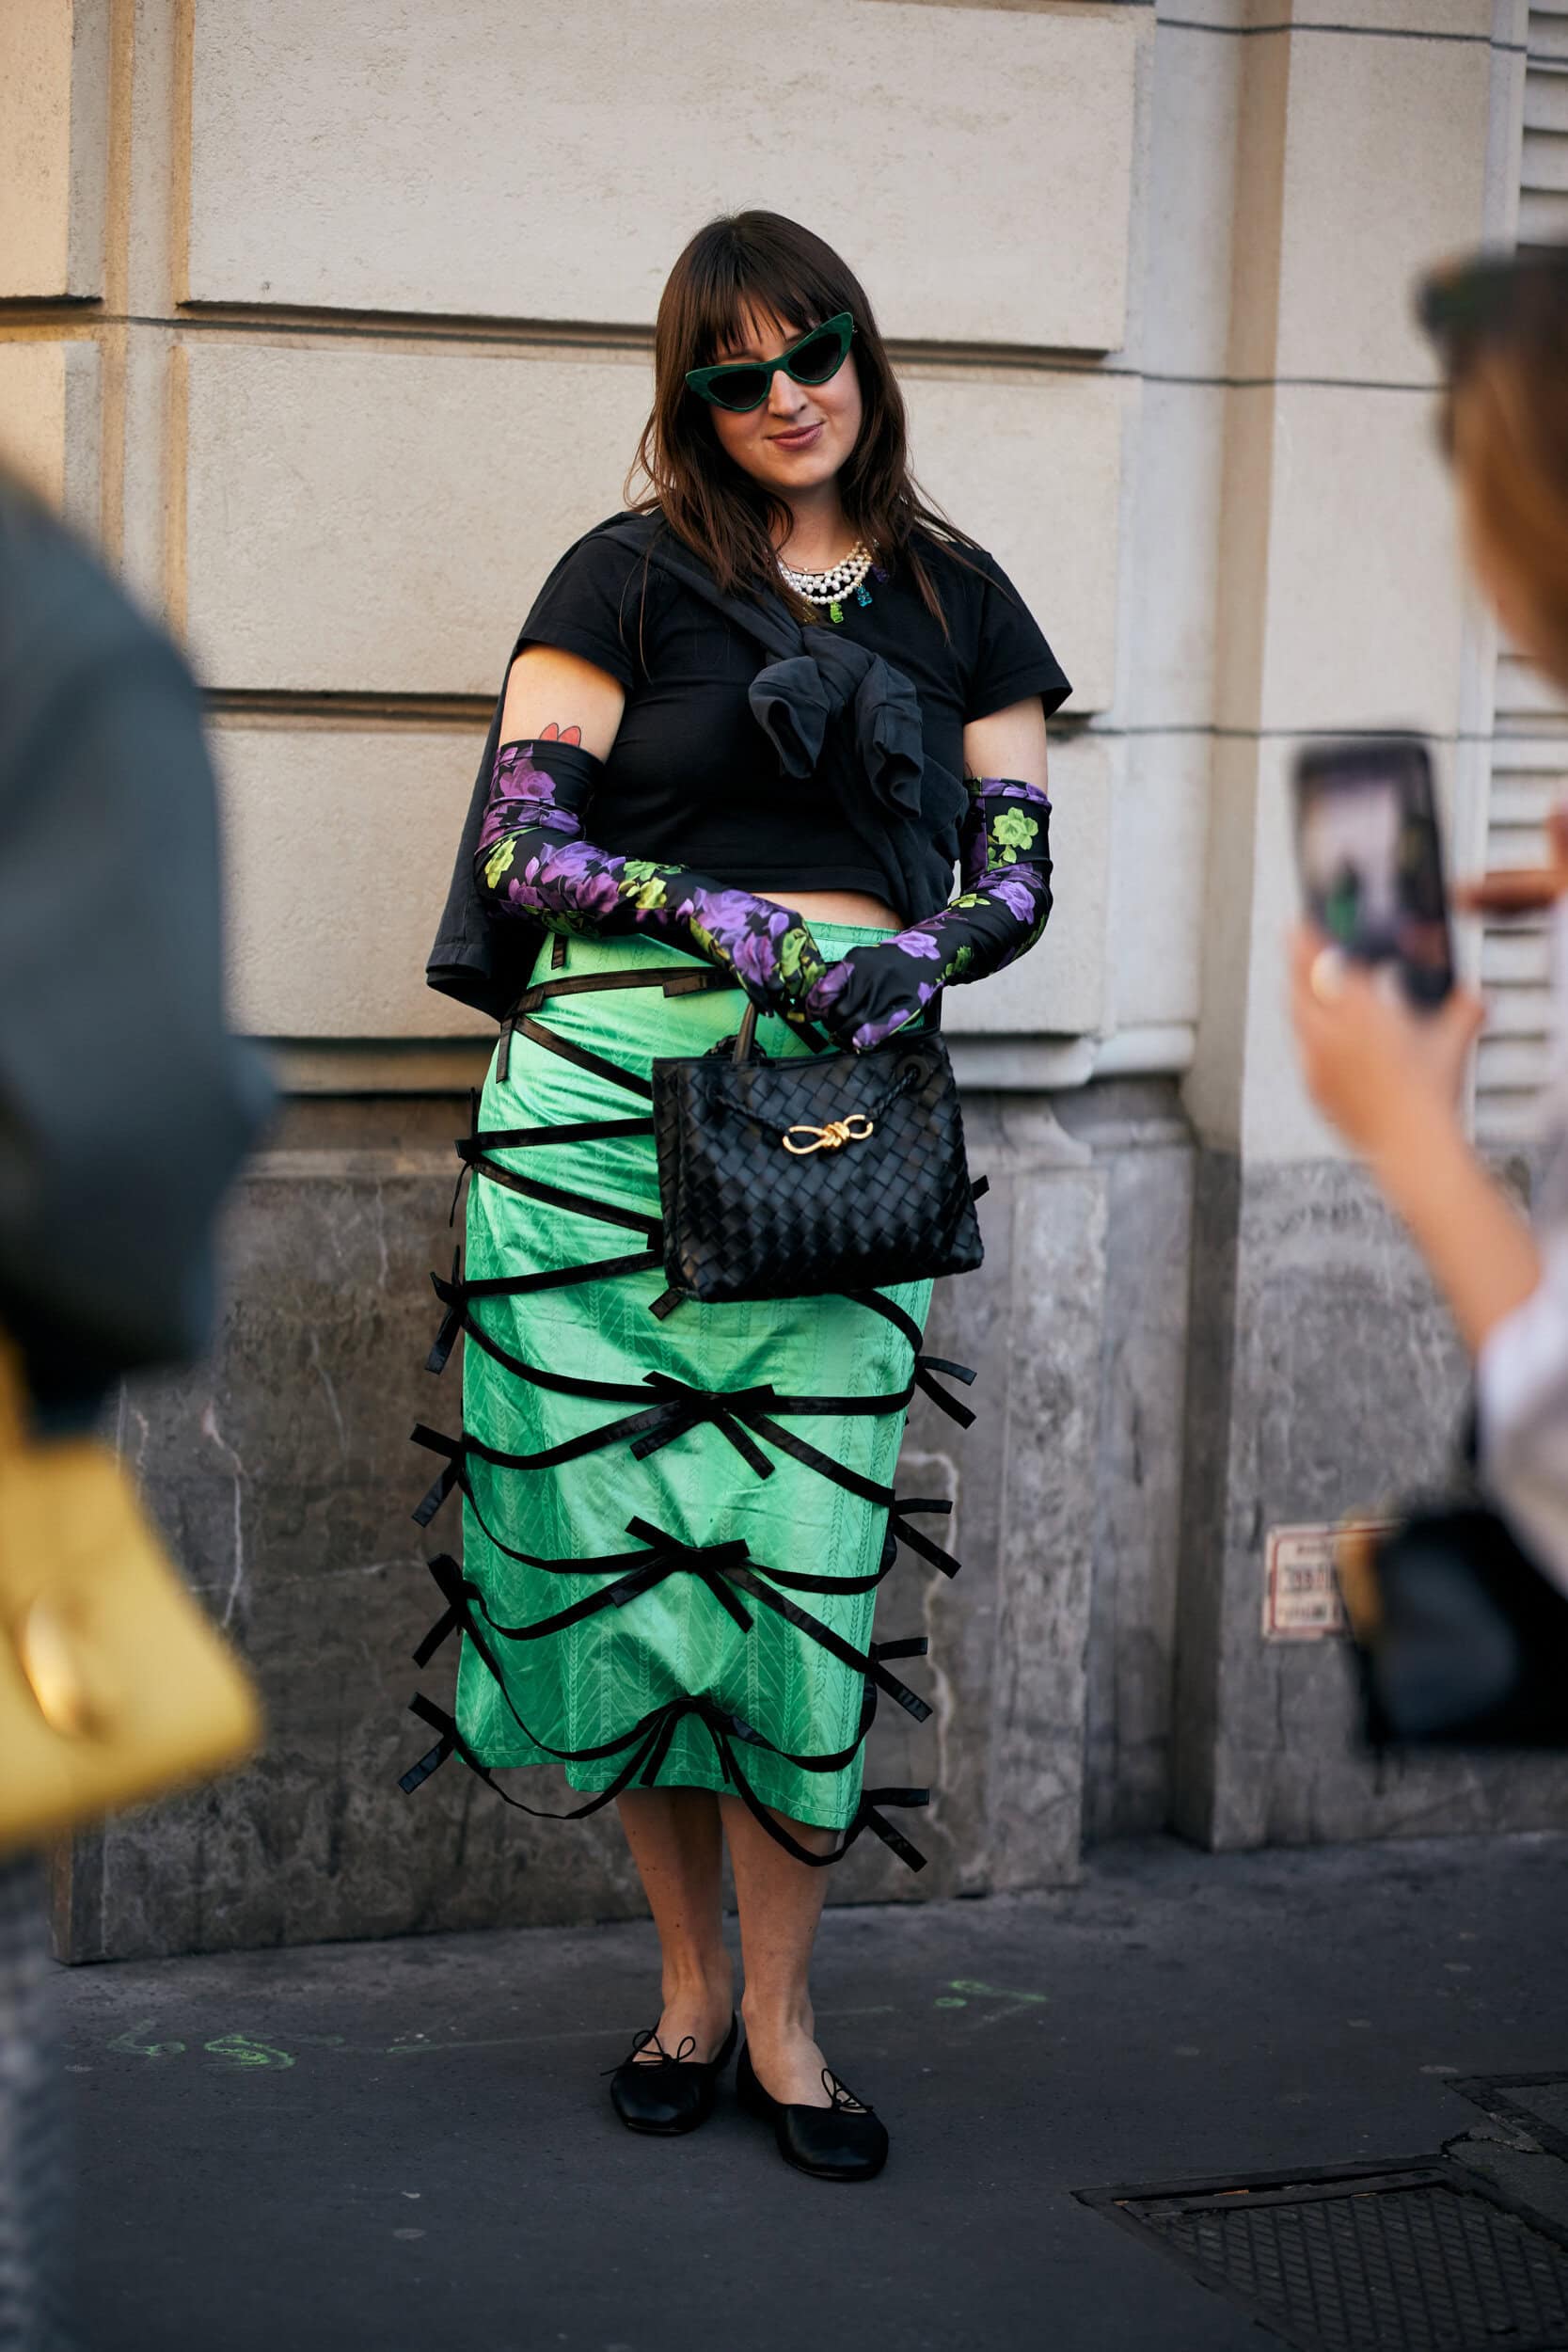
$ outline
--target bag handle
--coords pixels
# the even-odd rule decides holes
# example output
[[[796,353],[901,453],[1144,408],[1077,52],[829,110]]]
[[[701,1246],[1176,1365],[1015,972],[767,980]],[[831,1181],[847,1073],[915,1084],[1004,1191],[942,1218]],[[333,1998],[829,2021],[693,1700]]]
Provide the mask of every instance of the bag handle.
[[[759,1014],[756,1004],[749,999],[736,1040],[732,1060],[737,1066],[745,1064],[752,1056]],[[831,1040],[816,1026],[809,1023],[801,1023],[797,1029],[816,1054],[830,1053],[833,1050]]]
[[[753,1047],[758,1018],[758,1009],[754,1001],[749,999],[735,1042],[733,1061],[737,1066],[748,1062]],[[924,1022],[918,1025],[927,1031],[940,1031],[944,991],[940,990],[926,1008]],[[808,1025],[801,1030],[816,1052],[831,1050],[830,1042],[814,1027]]]

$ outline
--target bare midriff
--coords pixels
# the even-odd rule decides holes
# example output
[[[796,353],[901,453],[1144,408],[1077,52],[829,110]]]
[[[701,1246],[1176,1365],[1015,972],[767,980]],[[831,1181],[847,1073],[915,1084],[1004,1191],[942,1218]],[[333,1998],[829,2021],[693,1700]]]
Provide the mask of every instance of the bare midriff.
[[[884,903],[870,894],[855,891],[806,890],[799,891],[775,888],[769,891],[755,890],[754,896],[768,898],[802,915],[809,924],[816,921],[865,928],[898,929],[898,916]]]

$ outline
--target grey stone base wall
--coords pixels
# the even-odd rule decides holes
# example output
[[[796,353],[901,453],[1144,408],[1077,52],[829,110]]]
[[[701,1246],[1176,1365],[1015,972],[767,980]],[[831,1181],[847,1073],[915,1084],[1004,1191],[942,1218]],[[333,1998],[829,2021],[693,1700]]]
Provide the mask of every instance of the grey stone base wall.
[[[82,1959],[632,1915],[642,1900],[611,1810],[578,1824],[534,1820],[505,1807],[453,1758],[410,1799],[395,1784],[430,1738],[405,1708],[416,1685],[448,1700],[455,1645],[420,1673],[408,1654],[440,1608],[423,1560],[458,1540],[454,1502],[423,1537],[408,1516],[436,1464],[406,1441],[415,1420],[457,1427],[459,1359],[437,1382],[421,1368],[436,1319],[427,1271],[450,1262],[451,1138],[467,1120],[455,1100],[297,1102],[233,1199],[226,1238],[228,1308],[213,1360],[189,1378],[135,1384],[119,1407],[119,1439],[193,1582],[250,1661],[269,1710],[266,1754],[243,1775],[116,1820],[56,1859],[56,1929],[62,1955]],[[1044,1099],[972,1096],[967,1112],[973,1161],[990,1175],[983,1270],[939,1287],[927,1345],[978,1369],[968,1434],[922,1399],[911,1416],[899,1486],[954,1499],[949,1546],[965,1564],[956,1582],[907,1556],[882,1594],[880,1632],[928,1631],[932,1656],[910,1671],[936,1710],[924,1727],[884,1708],[867,1763],[871,1778],[930,1786],[933,1804],[911,1822],[929,1867],[916,1878],[868,1836],[829,1882],[834,1899],[891,1899],[1061,1883],[1076,1870],[1085,1813],[1101,1830],[1145,1825],[1164,1808],[1190,1148],[1166,1092],[1075,1104],[1069,1132]],[[529,1804],[574,1803],[552,1774],[509,1776]]]
[[[1188,1376],[1184,1525],[1180,1596],[1173,1820],[1188,1836],[1216,1848],[1568,1825],[1568,1758],[1475,1754],[1374,1759],[1359,1746],[1348,1653],[1341,1642],[1270,1643],[1261,1637],[1262,1560],[1271,1525],[1326,1521],[1441,1484],[1453,1459],[1466,1405],[1469,1369],[1449,1319],[1409,1244],[1362,1173],[1338,1163],[1243,1170],[1233,1159],[1204,1152],[1198,1160]]]
[[[1442,1476],[1465,1392],[1462,1353],[1416,1259],[1361,1176],[1340,1165],[1254,1170],[1196,1149],[1168,1084],[1119,1082],[1053,1098],[972,1093],[966,1106],[973,1164],[989,1174],[983,1269],[938,1287],[927,1344],[978,1370],[967,1434],[922,1398],[911,1414],[898,1485],[952,1498],[956,1581],[906,1555],[881,1596],[879,1633],[927,1632],[932,1654],[909,1669],[935,1710],[923,1727],[884,1708],[867,1758],[871,1779],[930,1786],[932,1805],[908,1823],[929,1866],[915,1877],[868,1836],[828,1882],[832,1900],[899,1899],[1069,1883],[1084,1842],[1174,1825],[1212,1847],[1568,1823],[1568,1758],[1374,1762],[1356,1748],[1347,1652],[1336,1640],[1277,1645],[1262,1638],[1262,1559],[1269,1527],[1339,1515]],[[435,1465],[407,1440],[415,1420],[457,1428],[459,1358],[435,1381],[422,1367],[436,1318],[427,1270],[448,1263],[456,1101],[298,1102],[233,1200],[227,1234],[228,1306],[214,1360],[188,1379],[139,1384],[121,1400],[119,1434],[182,1563],[260,1679],[271,1724],[264,1756],[243,1775],[116,1820],[55,1856],[56,1935],[62,1957],[88,1959],[640,1914],[643,1902],[612,1812],[571,1824],[507,1809],[454,1758],[409,1799],[396,1780],[430,1740],[406,1705],[415,1687],[450,1698],[454,1645],[420,1673],[408,1655],[440,1608],[424,1559],[459,1540],[453,1502],[423,1535],[408,1516]],[[529,1804],[577,1802],[550,1773],[507,1776]]]

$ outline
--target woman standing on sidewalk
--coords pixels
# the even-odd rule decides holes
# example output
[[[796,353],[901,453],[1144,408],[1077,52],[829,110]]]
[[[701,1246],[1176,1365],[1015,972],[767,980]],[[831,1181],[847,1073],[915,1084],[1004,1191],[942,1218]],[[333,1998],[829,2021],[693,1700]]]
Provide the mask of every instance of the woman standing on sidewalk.
[[[655,405],[638,453],[652,495],[579,540],[559,562],[518,635],[431,980],[509,1018],[477,1115],[465,1279],[439,1286],[465,1347],[465,1432],[432,1496],[463,1488],[465,1571],[438,1567],[464,1641],[455,1721],[420,1703],[443,1740],[475,1769],[562,1760],[589,1812],[614,1799],[660,1935],[663,2010],[615,2073],[611,2097],[629,2128],[668,2134],[701,2123],[737,2035],[720,1909],[722,1839],[733,1856],[746,1979],[741,2090],[792,2164],[828,2179],[867,2178],[886,2158],[885,2129],[831,2070],[815,2038],[807,1972],[829,1864],[864,1826],[920,1865],[883,1810],[925,1792],[862,1790],[863,1742],[879,1692],[928,1714],[883,1661],[925,1644],[871,1642],[876,1589],[904,1545],[953,1570],[890,1485],[916,1380],[962,1420],[919,1351],[930,1283],[751,1304],[670,1306],[657,1263],[658,1192],[646,1098],[655,1056],[700,1057],[733,1031],[750,998],[768,1056],[805,1055],[802,1021],[860,1051],[920,1018],[944,984],[984,977],[1035,944],[1050,911],[1045,717],[1069,691],[1046,642],[994,562],[925,506],[908,470],[903,404],[862,286],[822,241],[775,214],[712,221],[677,261],[657,311]],[[747,616],[763,604],[806,622],[801,656],[760,669]]]

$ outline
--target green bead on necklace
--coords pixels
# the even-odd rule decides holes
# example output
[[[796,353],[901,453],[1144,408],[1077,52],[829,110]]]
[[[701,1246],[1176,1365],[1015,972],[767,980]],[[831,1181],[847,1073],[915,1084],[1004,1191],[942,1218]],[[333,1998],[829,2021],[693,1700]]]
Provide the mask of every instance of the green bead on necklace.
[[[859,606],[867,606],[872,600],[864,580],[876,568],[879,578],[885,577],[875,564],[871,549],[860,540],[840,563],[820,572],[800,572],[778,559],[780,572],[788,585],[806,601],[826,609],[828,619],[834,624],[843,623],[845,600],[853,593]]]

